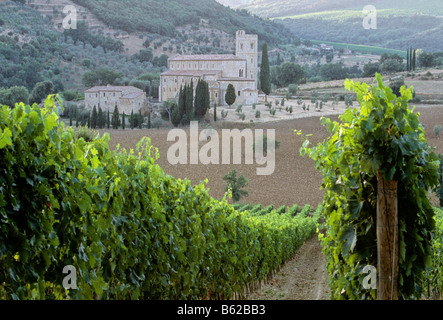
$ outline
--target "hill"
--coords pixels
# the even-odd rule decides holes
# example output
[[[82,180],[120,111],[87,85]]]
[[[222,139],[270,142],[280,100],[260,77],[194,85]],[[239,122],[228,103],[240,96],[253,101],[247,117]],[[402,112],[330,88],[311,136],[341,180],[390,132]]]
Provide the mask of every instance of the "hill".
[[[249,4],[241,7],[257,15],[281,20],[299,37],[306,39],[377,46],[401,50],[405,50],[410,47],[420,48],[424,50],[433,52],[443,50],[442,42],[443,38],[443,2],[436,0],[421,2],[410,0],[375,0],[370,2],[377,10],[377,30],[367,30],[363,28],[362,23],[365,16],[363,9],[369,2],[362,0],[316,0],[312,1],[304,0],[297,1],[281,0],[254,0]]]
[[[180,53],[191,54],[226,53],[233,52],[235,31],[239,29],[259,35],[259,41],[275,45],[288,42],[292,37],[291,32],[281,24],[259,18],[250,14],[243,10],[237,11],[226,7],[213,0],[198,0],[190,2],[185,0],[169,0],[167,6],[151,0],[115,0],[111,1],[93,0],[89,1],[73,0],[45,0],[11,1],[3,1],[0,10],[0,87],[25,86],[30,92],[38,81],[51,80],[58,90],[69,89],[83,91],[82,78],[85,72],[104,67],[120,73],[116,84],[127,84],[146,73],[158,74],[164,70],[167,57]],[[63,30],[62,25],[65,16],[62,9],[67,5],[73,5],[77,8],[78,30]]]
[[[282,25],[268,20],[264,20],[250,14],[244,10],[237,11],[222,5],[214,0],[196,0],[192,1],[180,0],[168,0],[167,5],[159,5],[158,1],[151,0],[72,0],[77,4],[89,9],[93,13],[102,21],[115,29],[120,29],[129,33],[138,31],[158,34],[164,36],[174,37],[177,33],[176,29],[185,25],[198,25],[204,19],[210,27],[220,30],[232,35],[240,28],[248,33],[254,33],[259,35],[259,40],[274,44],[293,38]]]

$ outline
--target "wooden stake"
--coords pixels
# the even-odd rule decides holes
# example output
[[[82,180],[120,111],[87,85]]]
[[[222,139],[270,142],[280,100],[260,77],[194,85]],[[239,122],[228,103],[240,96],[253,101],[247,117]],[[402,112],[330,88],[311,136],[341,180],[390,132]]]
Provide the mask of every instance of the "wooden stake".
[[[399,269],[398,260],[398,206],[397,189],[398,185],[397,181],[388,181],[384,179],[382,174],[378,170],[377,175],[378,190],[377,197],[377,241],[378,267],[377,300],[398,300],[398,273]]]

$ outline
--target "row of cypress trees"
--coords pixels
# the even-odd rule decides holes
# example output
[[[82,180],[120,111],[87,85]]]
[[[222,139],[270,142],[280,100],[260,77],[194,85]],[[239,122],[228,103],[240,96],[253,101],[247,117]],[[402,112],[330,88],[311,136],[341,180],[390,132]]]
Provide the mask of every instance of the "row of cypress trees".
[[[413,50],[412,47],[411,48],[407,50],[407,61],[406,65],[407,71],[415,71],[416,67],[416,50]]]
[[[112,116],[112,118],[108,109],[107,113],[102,111],[101,106],[97,109],[94,105],[92,112],[88,115],[87,124],[88,128],[95,129],[101,129],[105,128],[110,129],[110,128],[117,129],[121,126],[124,130],[126,126],[126,115],[124,112],[121,117],[117,106],[116,104]],[[129,121],[131,129],[137,128],[141,128],[143,121],[143,117],[140,109],[140,114],[134,114],[133,109],[129,117]],[[76,122],[75,126],[78,127],[79,125],[79,113],[77,110],[76,115]],[[73,120],[74,114],[72,111],[70,114],[70,126],[73,126]],[[150,127],[150,120],[147,127]]]
[[[180,125],[188,125],[193,120],[198,120],[205,116],[210,106],[210,101],[209,86],[207,82],[203,80],[198,81],[195,91],[195,98],[194,95],[194,85],[192,79],[190,83],[180,87],[178,104],[173,105],[171,117],[172,124],[176,127]]]

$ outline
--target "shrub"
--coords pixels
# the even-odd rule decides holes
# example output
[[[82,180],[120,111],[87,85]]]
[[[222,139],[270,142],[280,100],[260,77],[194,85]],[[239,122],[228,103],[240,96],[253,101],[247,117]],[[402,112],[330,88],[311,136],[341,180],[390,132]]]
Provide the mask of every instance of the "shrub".
[[[246,178],[242,175],[241,175],[237,177],[237,172],[234,168],[231,172],[223,176],[223,180],[226,181],[227,185],[226,184],[225,190],[226,192],[230,191],[232,194],[232,198],[234,202],[238,202],[241,198],[246,197],[249,195],[248,191],[242,189],[245,188],[248,184],[248,182]]]
[[[74,140],[77,140],[82,139],[87,142],[91,142],[95,140],[99,137],[99,133],[97,131],[89,129],[90,128],[84,127],[80,127],[78,128],[77,128],[73,136]]]
[[[163,120],[160,118],[155,118],[152,122],[152,127],[158,129],[163,125]]]
[[[260,118],[261,114],[262,113],[258,110],[256,110],[255,114],[255,118],[258,118],[256,119]]]
[[[441,125],[435,125],[434,128],[434,133],[437,138],[440,138],[440,135],[443,129]]]

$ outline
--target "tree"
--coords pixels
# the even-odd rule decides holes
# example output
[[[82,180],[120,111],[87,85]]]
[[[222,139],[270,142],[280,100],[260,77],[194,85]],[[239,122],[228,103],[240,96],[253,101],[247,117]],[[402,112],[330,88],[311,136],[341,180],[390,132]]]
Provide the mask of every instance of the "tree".
[[[234,86],[232,84],[228,84],[227,90],[225,96],[225,100],[226,102],[229,106],[230,108],[235,102],[236,98],[236,94]]]
[[[377,62],[369,62],[363,66],[363,72],[362,76],[365,77],[374,77],[375,75],[375,74],[380,72],[380,64]]]
[[[431,53],[421,52],[419,56],[418,57],[418,62],[421,67],[426,68],[433,67],[434,65],[434,55]]]
[[[232,198],[234,202],[234,203],[239,201],[242,197],[246,197],[249,195],[248,191],[242,189],[245,188],[248,184],[248,182],[246,178],[242,175],[241,174],[238,178],[237,176],[237,172],[234,168],[231,172],[223,176],[223,180],[226,181],[227,184],[225,188],[226,193],[229,189],[230,190],[232,194]]]
[[[54,93],[54,87],[52,82],[48,80],[46,81],[38,82],[33,89],[31,93],[30,102],[32,104],[36,103],[38,104],[40,103],[47,98],[47,96]]]
[[[97,125],[99,129],[102,129],[104,127],[106,120],[103,113],[102,109],[99,105],[98,110],[98,118]]]
[[[140,61],[143,62],[151,62],[153,58],[153,56],[152,49],[150,48],[146,49],[144,49],[140,50],[138,54],[134,56]]]
[[[126,120],[125,117],[126,119],[125,112],[123,112],[122,119],[122,129],[125,130],[126,122]]]
[[[185,100],[184,116],[183,114],[182,120],[183,124],[187,125],[194,117],[194,95],[193,82],[192,79],[189,85],[185,85],[184,92],[185,90],[184,96]]]
[[[402,96],[401,95],[400,90],[402,86],[405,86],[405,82],[403,78],[399,78],[390,82],[389,86],[394,94],[398,97]]]
[[[186,108],[185,104],[186,98],[186,91],[181,85],[180,87],[178,103],[178,107],[180,122],[181,122],[186,112]],[[186,89],[186,84],[185,87]]]
[[[214,103],[214,122],[218,121],[217,120],[217,105],[218,104]]]
[[[29,103],[29,93],[26,87],[22,86],[14,86],[8,89],[0,89],[0,105],[6,105],[11,107],[12,108],[14,107],[16,103],[18,103],[23,102],[25,105]]]
[[[134,123],[134,116],[133,109],[132,109],[129,121],[130,121],[130,125],[131,129],[134,129],[135,124]]]
[[[344,66],[343,64],[339,63],[333,63],[329,64],[323,65],[320,68],[320,73],[324,81],[336,80],[345,79],[348,75],[349,69]]]
[[[164,54],[163,54],[159,56],[157,60],[156,58],[156,65],[159,67],[167,67],[168,63],[168,59],[169,59],[168,55]]]
[[[285,87],[291,84],[299,84],[306,76],[305,70],[299,65],[291,62],[287,62],[277,66],[273,66],[271,74],[272,82],[276,85],[280,87]]]
[[[194,108],[194,115],[196,119],[199,119],[204,117],[206,113],[209,108],[209,90],[207,82],[203,80],[199,80],[197,84],[195,95]]]
[[[107,129],[110,129],[110,123],[111,125],[110,118],[110,112],[108,109],[107,114]]]
[[[85,87],[101,86],[110,85],[114,84],[117,78],[121,77],[123,75],[122,74],[111,70],[107,68],[99,68],[85,73],[82,78],[82,82]]]
[[[416,51],[418,50],[413,50],[412,63],[412,70],[415,71],[416,67]]]
[[[119,111],[118,108],[117,104],[116,103],[115,108],[112,117],[111,124],[113,129],[118,129],[121,124]]]
[[[172,112],[171,121],[174,126],[174,127],[178,127],[180,125],[181,119],[180,109],[178,105],[179,104],[175,104],[172,109]]]
[[[403,62],[402,62],[397,59],[390,59],[392,58],[385,60],[380,65],[380,71],[383,73],[392,73],[399,72],[404,70]]]
[[[168,115],[168,119],[171,123],[172,121],[172,112],[173,108],[176,103],[174,100],[168,100],[170,101],[165,101],[163,104],[164,111],[166,111]]]
[[[94,106],[92,112],[91,120],[91,124],[90,128],[96,129],[97,128],[97,124],[98,120],[97,121],[98,116],[97,109],[95,105]]]
[[[270,94],[271,90],[271,78],[269,62],[268,51],[267,45],[266,42],[263,46],[262,51],[261,72],[260,70],[260,86],[261,90],[265,93],[265,100],[267,103],[267,96]]]

